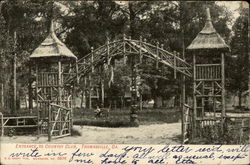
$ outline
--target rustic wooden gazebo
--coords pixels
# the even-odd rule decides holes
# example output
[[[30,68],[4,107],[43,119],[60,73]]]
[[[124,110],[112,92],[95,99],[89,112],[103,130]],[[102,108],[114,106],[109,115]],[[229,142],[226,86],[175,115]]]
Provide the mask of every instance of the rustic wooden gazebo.
[[[30,57],[31,62],[35,65],[35,71],[36,79],[35,83],[36,97],[36,105],[37,109],[38,121],[39,125],[38,134],[48,134],[50,140],[51,136],[55,137],[59,137],[63,136],[70,135],[71,131],[72,124],[71,113],[72,89],[70,86],[66,87],[65,80],[70,77],[72,65],[76,64],[77,57],[67,48],[65,44],[60,41],[55,34],[52,21],[50,30],[48,35],[44,41],[34,50]]]
[[[192,136],[194,137],[201,133],[202,128],[206,125],[214,125],[217,120],[220,119],[222,124],[225,116],[225,69],[224,65],[225,61],[225,53],[229,51],[229,47],[222,38],[217,32],[213,26],[210,14],[209,7],[206,11],[207,17],[206,22],[204,28],[200,31],[196,37],[192,42],[187,48],[190,54],[192,54],[193,60],[193,121]]]

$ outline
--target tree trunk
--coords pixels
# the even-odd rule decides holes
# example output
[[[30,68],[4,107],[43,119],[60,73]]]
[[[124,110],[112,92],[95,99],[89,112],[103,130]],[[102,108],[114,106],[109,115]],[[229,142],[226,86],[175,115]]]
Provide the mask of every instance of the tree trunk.
[[[31,66],[29,66],[29,77],[30,75],[29,79],[28,92],[28,97],[29,95],[28,99],[29,107],[28,105],[29,109],[33,109],[33,101],[32,86],[32,80],[31,76],[32,76]]]
[[[130,15],[129,13],[130,25],[130,33],[132,40],[135,36],[135,20],[136,16],[135,12],[133,8],[133,2],[129,2],[129,7],[128,5],[129,9],[129,11]]]
[[[85,92],[82,91],[81,96],[81,101],[80,108],[83,108],[83,104],[84,100]]]
[[[4,108],[4,88],[2,83],[1,86],[1,107]]]
[[[243,107],[242,106],[242,92],[239,92],[238,94],[239,104],[239,108]]]
[[[154,99],[154,108],[158,108],[162,107],[163,103],[162,104],[163,100],[162,102],[162,97],[160,96],[156,96]]]
[[[16,114],[17,112],[17,84],[16,79],[17,75],[16,68],[16,52],[14,52],[13,57],[14,55],[13,60],[13,105],[12,114]],[[16,43],[16,32],[14,32],[14,42]],[[14,51],[16,51],[15,49],[14,47]],[[13,46],[15,47],[16,44]]]

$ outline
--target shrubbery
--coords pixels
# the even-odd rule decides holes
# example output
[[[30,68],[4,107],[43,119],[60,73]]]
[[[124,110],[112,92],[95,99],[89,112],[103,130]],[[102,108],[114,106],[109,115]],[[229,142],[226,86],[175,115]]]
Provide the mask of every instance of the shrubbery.
[[[199,132],[199,136],[193,139],[190,143],[193,144],[244,144],[249,143],[249,140],[250,132],[249,128],[241,128],[241,126],[235,121],[229,119],[225,121],[225,122],[223,130],[222,131],[221,124],[222,123],[217,123],[214,125],[206,126],[201,129],[202,131]]]

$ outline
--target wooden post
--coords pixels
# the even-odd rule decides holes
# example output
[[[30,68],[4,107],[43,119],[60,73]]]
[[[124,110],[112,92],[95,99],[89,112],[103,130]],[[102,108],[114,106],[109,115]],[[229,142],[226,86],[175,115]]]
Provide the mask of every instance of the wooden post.
[[[157,55],[156,59],[157,57],[156,62],[156,69],[160,68],[159,67],[159,42],[157,40],[156,47],[156,57]]]
[[[91,73],[89,73],[89,109],[92,109],[92,96],[91,92],[92,88],[92,73],[94,72],[93,59],[93,49],[95,48],[91,47]]]
[[[58,99],[59,102],[59,105],[62,106],[62,68],[61,59],[59,59],[58,64],[58,93],[59,99],[58,97],[59,101]]]
[[[4,87],[2,82],[1,85],[1,107],[4,108]]]
[[[109,41],[109,37],[107,40],[107,64],[110,65],[110,54]]]
[[[136,82],[137,74],[137,68],[135,62],[136,64],[135,56],[132,56],[133,59],[131,61],[131,69],[132,73],[131,78],[132,82],[131,86],[132,84],[131,99],[131,108],[130,119],[131,125],[135,126],[139,126],[138,115],[137,115],[139,106],[138,108],[137,95],[137,80]]]
[[[142,95],[140,91],[140,110],[141,112],[143,108],[142,99]]]
[[[77,83],[78,84],[79,84],[79,80],[78,69],[78,64],[76,59],[75,63],[76,71],[76,75],[77,81],[76,79]]]
[[[181,77],[182,79],[181,84],[182,90],[181,88],[182,96],[182,105],[181,103],[182,117],[181,115],[182,119],[182,139],[183,137],[182,141],[184,142],[185,139],[184,134],[186,130],[184,130],[184,126],[185,118],[186,117],[185,114],[185,106],[184,106],[186,101],[185,98],[186,97],[185,94],[185,77],[183,74]],[[188,115],[187,113],[186,115]]]
[[[205,99],[206,98],[202,97],[202,120],[205,114]],[[205,90],[204,92],[205,84],[204,86],[205,82],[202,82],[202,94],[205,95]],[[201,68],[203,68],[202,66]]]
[[[31,63],[30,61],[29,70],[29,85],[28,90],[29,94],[29,98],[28,103],[29,101],[29,107],[28,105],[30,112],[32,112],[33,106],[32,90],[32,74]]]
[[[85,100],[84,98],[85,108],[87,108],[87,91],[86,93],[87,89],[87,78],[88,77],[84,76],[84,91],[82,92],[84,92],[82,96],[84,96]],[[84,64],[83,68],[84,66],[84,71],[86,68],[86,63],[85,58],[83,62]],[[82,97],[82,99],[83,99],[83,98]]]
[[[51,111],[51,107],[49,103],[49,110],[48,123],[48,141],[51,141],[51,135],[52,137],[51,132],[51,116],[52,118],[51,113],[52,115]],[[54,120],[54,122],[55,122],[55,121]]]
[[[221,98],[222,96],[222,107],[221,118],[222,122],[221,120],[222,126],[222,133],[224,133],[224,125],[225,109],[225,65],[224,61],[225,63],[225,57],[223,52],[221,55],[221,81],[222,93]]]
[[[124,33],[123,36],[123,61],[125,66],[126,62],[126,46],[125,39],[126,41],[125,35]]]
[[[193,139],[196,135],[196,121],[197,115],[196,100],[196,56],[197,55],[193,54],[193,122],[192,133],[192,137]]]
[[[142,47],[142,36],[140,36],[139,43],[140,47],[139,52],[139,56],[140,60],[139,58],[140,62],[141,64],[142,62],[142,57],[143,59],[141,47]]]
[[[35,71],[36,69],[35,73],[36,71],[36,102],[37,116],[38,126],[37,130],[38,136],[39,136],[41,132],[40,131],[40,124],[39,126],[40,120],[40,115],[39,111],[40,111],[39,107],[38,96],[38,65],[36,61],[35,66]]]
[[[92,98],[91,91],[92,87],[91,89],[92,84],[91,79],[92,81],[91,74],[90,72],[89,75],[89,109],[92,109],[92,100],[91,96]]]
[[[174,53],[174,78],[175,80],[177,76],[176,69],[176,57],[177,53],[175,51]]]
[[[102,78],[101,83],[101,103],[104,108],[104,102],[105,104],[104,100],[105,102],[104,98],[105,100],[104,86],[104,81]]]
[[[4,136],[4,126],[3,115],[0,111],[1,123],[1,136]]]
[[[91,47],[91,73],[95,72],[94,71],[94,49],[95,48]]]

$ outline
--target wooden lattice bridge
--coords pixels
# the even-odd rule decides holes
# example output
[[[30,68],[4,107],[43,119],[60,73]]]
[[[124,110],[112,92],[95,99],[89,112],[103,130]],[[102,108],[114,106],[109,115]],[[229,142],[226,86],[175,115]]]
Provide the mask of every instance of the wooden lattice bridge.
[[[209,11],[208,9],[206,23],[204,27],[187,49],[192,56],[192,64],[188,63],[185,59],[181,58],[178,53],[172,53],[164,49],[164,45],[157,43],[154,45],[149,43],[141,38],[137,40],[124,35],[122,39],[113,41],[108,41],[102,46],[96,49],[91,48],[91,52],[79,60],[56,36],[52,24],[51,29],[49,34],[39,47],[35,49],[30,58],[35,67],[35,72],[36,78],[35,83],[35,87],[37,111],[37,125],[39,135],[43,134],[48,135],[49,139],[71,135],[72,121],[72,102],[75,84],[82,83],[88,84],[88,90],[90,91],[92,87],[92,77],[95,69],[103,69],[104,64],[108,66],[112,69],[114,60],[122,58],[124,59],[130,59],[131,75],[131,108],[130,121],[132,125],[137,126],[139,125],[137,113],[138,109],[137,93],[138,89],[137,83],[138,71],[138,66],[144,62],[144,59],[148,58],[154,61],[157,69],[159,65],[172,68],[175,79],[177,74],[181,75],[182,81],[181,89],[182,115],[182,131],[183,143],[199,135],[201,129],[206,125],[212,125],[219,123],[223,125],[225,118],[225,89],[224,56],[230,49],[213,27]],[[186,105],[185,84],[186,77],[193,80],[193,105]],[[101,105],[104,105],[104,98],[102,93]],[[219,112],[220,116],[218,119],[215,114]],[[91,98],[89,100],[89,106],[91,109]],[[2,123],[2,131],[5,125]],[[219,101],[220,106],[216,106]],[[91,97],[91,92],[88,92],[90,96]]]

